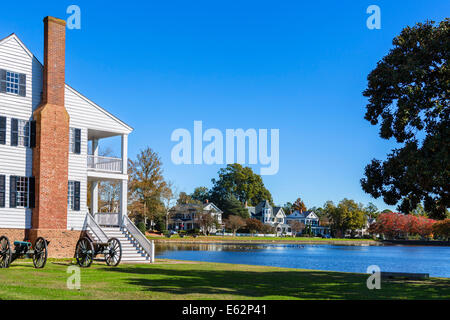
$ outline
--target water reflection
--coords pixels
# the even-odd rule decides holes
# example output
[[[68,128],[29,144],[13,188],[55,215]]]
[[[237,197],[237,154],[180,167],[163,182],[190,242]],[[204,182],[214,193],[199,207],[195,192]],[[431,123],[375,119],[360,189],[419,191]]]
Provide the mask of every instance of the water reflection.
[[[450,247],[390,246],[357,246],[309,244],[236,244],[206,243],[156,243],[156,258],[162,258],[183,260],[217,262],[243,264],[261,265],[281,267],[336,271],[365,273],[368,266],[373,265],[379,265],[382,271],[428,273],[432,276],[450,277]]]

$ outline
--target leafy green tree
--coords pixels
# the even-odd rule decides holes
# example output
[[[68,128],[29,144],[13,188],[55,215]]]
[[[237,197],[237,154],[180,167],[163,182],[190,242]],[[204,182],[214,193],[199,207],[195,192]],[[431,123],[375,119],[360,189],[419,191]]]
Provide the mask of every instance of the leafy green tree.
[[[177,201],[177,205],[186,204],[200,204],[203,203],[199,201],[192,198],[190,194],[189,196],[186,192],[180,192]]]
[[[327,214],[331,221],[331,227],[339,238],[345,235],[346,231],[350,230],[353,234],[354,229],[355,230],[363,227],[366,221],[365,211],[363,205],[357,203],[353,200],[347,199],[343,199],[336,207],[331,200],[325,204],[324,208]]]
[[[227,218],[227,217],[232,215],[241,217],[241,218],[245,219],[249,218],[249,213],[247,209],[243,206],[241,202],[232,195],[222,200],[218,206],[223,212],[223,218]]]
[[[392,151],[384,162],[374,159],[365,169],[365,176],[361,181],[362,189],[376,198],[382,197],[386,204],[397,205],[401,212],[408,213],[415,209],[422,200],[425,208],[432,218],[443,219],[450,204],[450,119],[449,96],[450,86],[448,61],[450,57],[450,19],[447,18],[437,25],[432,21],[405,28],[393,41],[394,48],[380,61],[368,77],[368,88],[362,93],[368,100],[365,118],[373,125],[380,124],[380,137],[384,139],[394,139],[401,147]]]
[[[287,216],[288,215],[291,214],[292,210],[293,212],[292,208],[293,204],[291,202],[287,202],[287,203],[283,205],[283,210]]]
[[[195,188],[193,193],[190,195],[191,199],[199,201],[202,203],[205,203],[210,197],[209,191],[208,188],[204,187],[199,187]]]
[[[135,213],[146,221],[148,217],[152,221],[156,220],[157,217],[164,215],[164,207],[161,198],[162,193],[167,186],[162,173],[162,163],[158,154],[148,147],[139,153],[136,160],[128,160],[129,188],[130,198],[137,202],[137,204],[131,207],[141,208],[142,211],[138,211]]]
[[[366,212],[367,217],[374,218],[376,218],[378,215],[379,214],[378,209],[372,202],[369,202],[367,206],[364,208],[365,214]]]
[[[218,173],[218,179],[212,179],[213,186],[210,192],[211,199],[215,204],[219,204],[231,196],[233,196],[244,205],[246,203],[250,206],[256,206],[260,201],[267,200],[273,205],[272,195],[270,193],[265,187],[260,175],[254,173],[251,168],[243,166],[239,164],[229,164],[226,168],[221,168]]]

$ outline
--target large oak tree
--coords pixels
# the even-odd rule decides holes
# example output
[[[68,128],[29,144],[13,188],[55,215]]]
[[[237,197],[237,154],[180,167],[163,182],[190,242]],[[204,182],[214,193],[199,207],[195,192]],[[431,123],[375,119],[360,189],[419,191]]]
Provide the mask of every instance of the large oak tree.
[[[361,181],[362,189],[376,198],[382,197],[385,202],[390,205],[398,204],[398,209],[407,214],[415,209],[420,202],[424,203],[425,209],[433,218],[444,218],[450,203],[449,191],[450,187],[450,111],[449,104],[450,82],[450,69],[448,63],[450,52],[450,19],[447,18],[437,25],[432,21],[405,28],[393,41],[393,47],[368,76],[368,86],[363,95],[369,99],[365,118],[373,125],[380,125],[380,136],[384,139],[394,139],[401,146],[392,151],[384,161],[374,159],[365,169],[365,176]]]

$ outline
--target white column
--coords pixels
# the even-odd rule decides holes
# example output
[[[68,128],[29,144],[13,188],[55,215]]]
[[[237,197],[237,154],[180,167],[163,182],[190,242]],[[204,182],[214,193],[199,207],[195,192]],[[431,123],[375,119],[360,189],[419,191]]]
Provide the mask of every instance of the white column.
[[[120,215],[121,221],[124,216],[127,216],[127,207],[128,203],[127,201],[128,181],[124,179],[125,180],[121,180],[121,186],[120,191],[121,189],[120,202]]]
[[[127,154],[128,142],[128,135],[123,134],[121,137],[121,142],[122,150],[121,148],[122,166],[122,172],[123,174],[127,174],[127,164],[128,158]]]
[[[91,213],[93,214],[98,213],[98,181],[92,181],[91,186]]]
[[[93,139],[92,142],[92,153],[94,156],[98,156],[98,149],[99,151],[98,144],[98,139]]]

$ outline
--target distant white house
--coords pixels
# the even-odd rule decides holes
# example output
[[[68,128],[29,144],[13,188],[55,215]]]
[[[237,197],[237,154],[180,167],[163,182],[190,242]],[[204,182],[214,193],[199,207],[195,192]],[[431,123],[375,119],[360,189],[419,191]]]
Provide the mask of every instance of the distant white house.
[[[198,205],[196,204],[179,204],[172,208],[170,212],[171,217],[169,221],[168,228],[170,230],[180,231],[181,230],[186,230],[198,229],[201,231],[203,231],[197,219],[198,215],[203,213],[210,214],[217,222],[220,226],[223,224],[222,217],[222,210],[217,207],[214,203],[207,201],[206,203]],[[207,231],[211,233],[215,233],[219,231],[215,226],[211,226]]]
[[[305,225],[306,226],[310,226],[312,231],[314,235],[326,235],[330,234],[330,230],[329,227],[320,226],[320,220],[318,216],[312,211],[309,211],[301,212],[297,210],[291,214],[286,217],[286,223],[290,225],[295,221],[297,221]]]
[[[249,213],[250,217],[259,220],[263,223],[271,226],[275,228],[277,235],[292,235],[291,225],[286,224],[286,215],[282,207],[275,207],[271,206],[268,200],[260,202],[256,207],[246,207]]]

